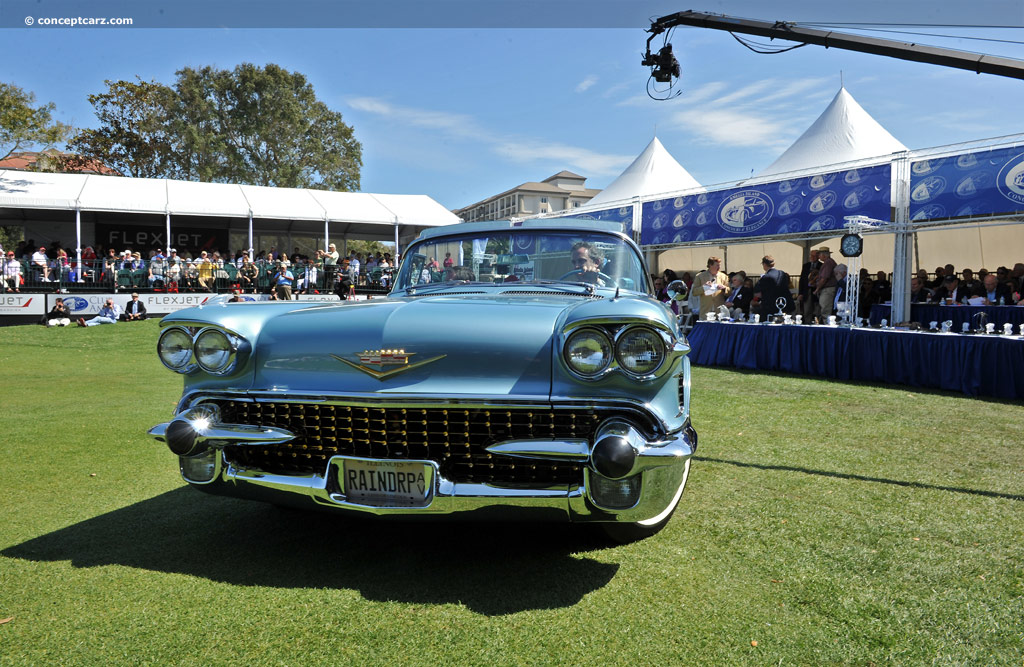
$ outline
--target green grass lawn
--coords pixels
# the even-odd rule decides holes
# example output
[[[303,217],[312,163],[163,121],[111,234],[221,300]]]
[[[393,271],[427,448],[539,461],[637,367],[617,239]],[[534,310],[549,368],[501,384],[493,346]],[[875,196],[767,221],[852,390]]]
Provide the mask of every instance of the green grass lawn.
[[[0,328],[0,365],[6,377],[0,399],[0,622],[0,664],[535,664],[539,663],[756,665],[850,663],[1021,665],[1024,657],[1024,409],[1022,405],[939,393],[703,368],[694,370],[694,421],[701,444],[680,509],[663,533],[641,543],[609,548],[587,532],[559,526],[374,523],[286,511],[259,504],[207,496],[184,487],[171,453],[145,436],[146,428],[169,418],[181,390],[180,378],[162,367],[155,356],[156,323],[56,330],[33,326]]]

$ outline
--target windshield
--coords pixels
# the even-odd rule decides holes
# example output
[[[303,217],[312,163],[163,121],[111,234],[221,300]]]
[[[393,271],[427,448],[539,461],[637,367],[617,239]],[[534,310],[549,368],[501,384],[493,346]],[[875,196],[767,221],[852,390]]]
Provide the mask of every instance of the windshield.
[[[581,231],[536,230],[532,229],[496,230],[492,232],[429,239],[411,246],[407,251],[394,287],[399,291],[415,286],[462,282],[493,283],[535,283],[552,281],[564,283],[584,283],[605,287],[642,292],[648,292],[647,277],[640,258],[632,246],[614,235]]]

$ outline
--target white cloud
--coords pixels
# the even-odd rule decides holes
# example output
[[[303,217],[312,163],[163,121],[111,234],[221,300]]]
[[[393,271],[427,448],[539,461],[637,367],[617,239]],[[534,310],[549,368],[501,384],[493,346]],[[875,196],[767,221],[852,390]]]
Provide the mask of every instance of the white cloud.
[[[482,144],[489,151],[518,163],[561,163],[590,175],[603,175],[616,174],[635,157],[600,153],[585,148],[552,142],[541,139],[500,134],[482,127],[472,115],[398,106],[377,98],[360,97],[347,100],[348,104],[354,109],[412,127],[418,127],[436,131],[445,137]]]
[[[698,136],[698,141],[730,146],[769,148],[775,149],[788,147],[792,139],[792,131],[786,127],[784,121],[745,111],[725,109],[699,109],[679,112],[673,115],[674,120]]]
[[[598,77],[594,75],[589,75],[582,81],[576,86],[575,90],[578,94],[584,92],[590,88],[598,81]]]

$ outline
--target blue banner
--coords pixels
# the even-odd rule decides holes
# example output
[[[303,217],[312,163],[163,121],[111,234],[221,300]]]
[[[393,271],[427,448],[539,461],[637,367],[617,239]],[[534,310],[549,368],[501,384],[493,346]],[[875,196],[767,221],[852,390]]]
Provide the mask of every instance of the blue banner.
[[[910,218],[914,221],[920,221],[970,216],[1011,214],[1024,211],[1024,145],[1010,148],[999,148],[913,162],[911,168]]]
[[[577,214],[562,215],[552,219],[596,220],[620,222],[623,223],[623,232],[632,237],[633,206],[631,204],[617,208],[593,211],[589,211]]]
[[[796,233],[842,230],[845,216],[860,215],[883,220],[890,220],[890,164],[820,174],[800,178],[646,202],[642,207],[641,245],[653,245],[775,236]]]

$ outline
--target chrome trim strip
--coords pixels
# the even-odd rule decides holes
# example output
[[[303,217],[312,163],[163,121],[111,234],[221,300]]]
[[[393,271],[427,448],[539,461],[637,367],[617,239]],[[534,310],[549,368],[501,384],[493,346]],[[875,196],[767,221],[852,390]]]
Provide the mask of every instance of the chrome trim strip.
[[[490,453],[522,458],[542,459],[575,462],[585,462],[590,456],[590,447],[587,439],[558,440],[537,439],[535,440],[509,440],[496,443],[485,448]]]

